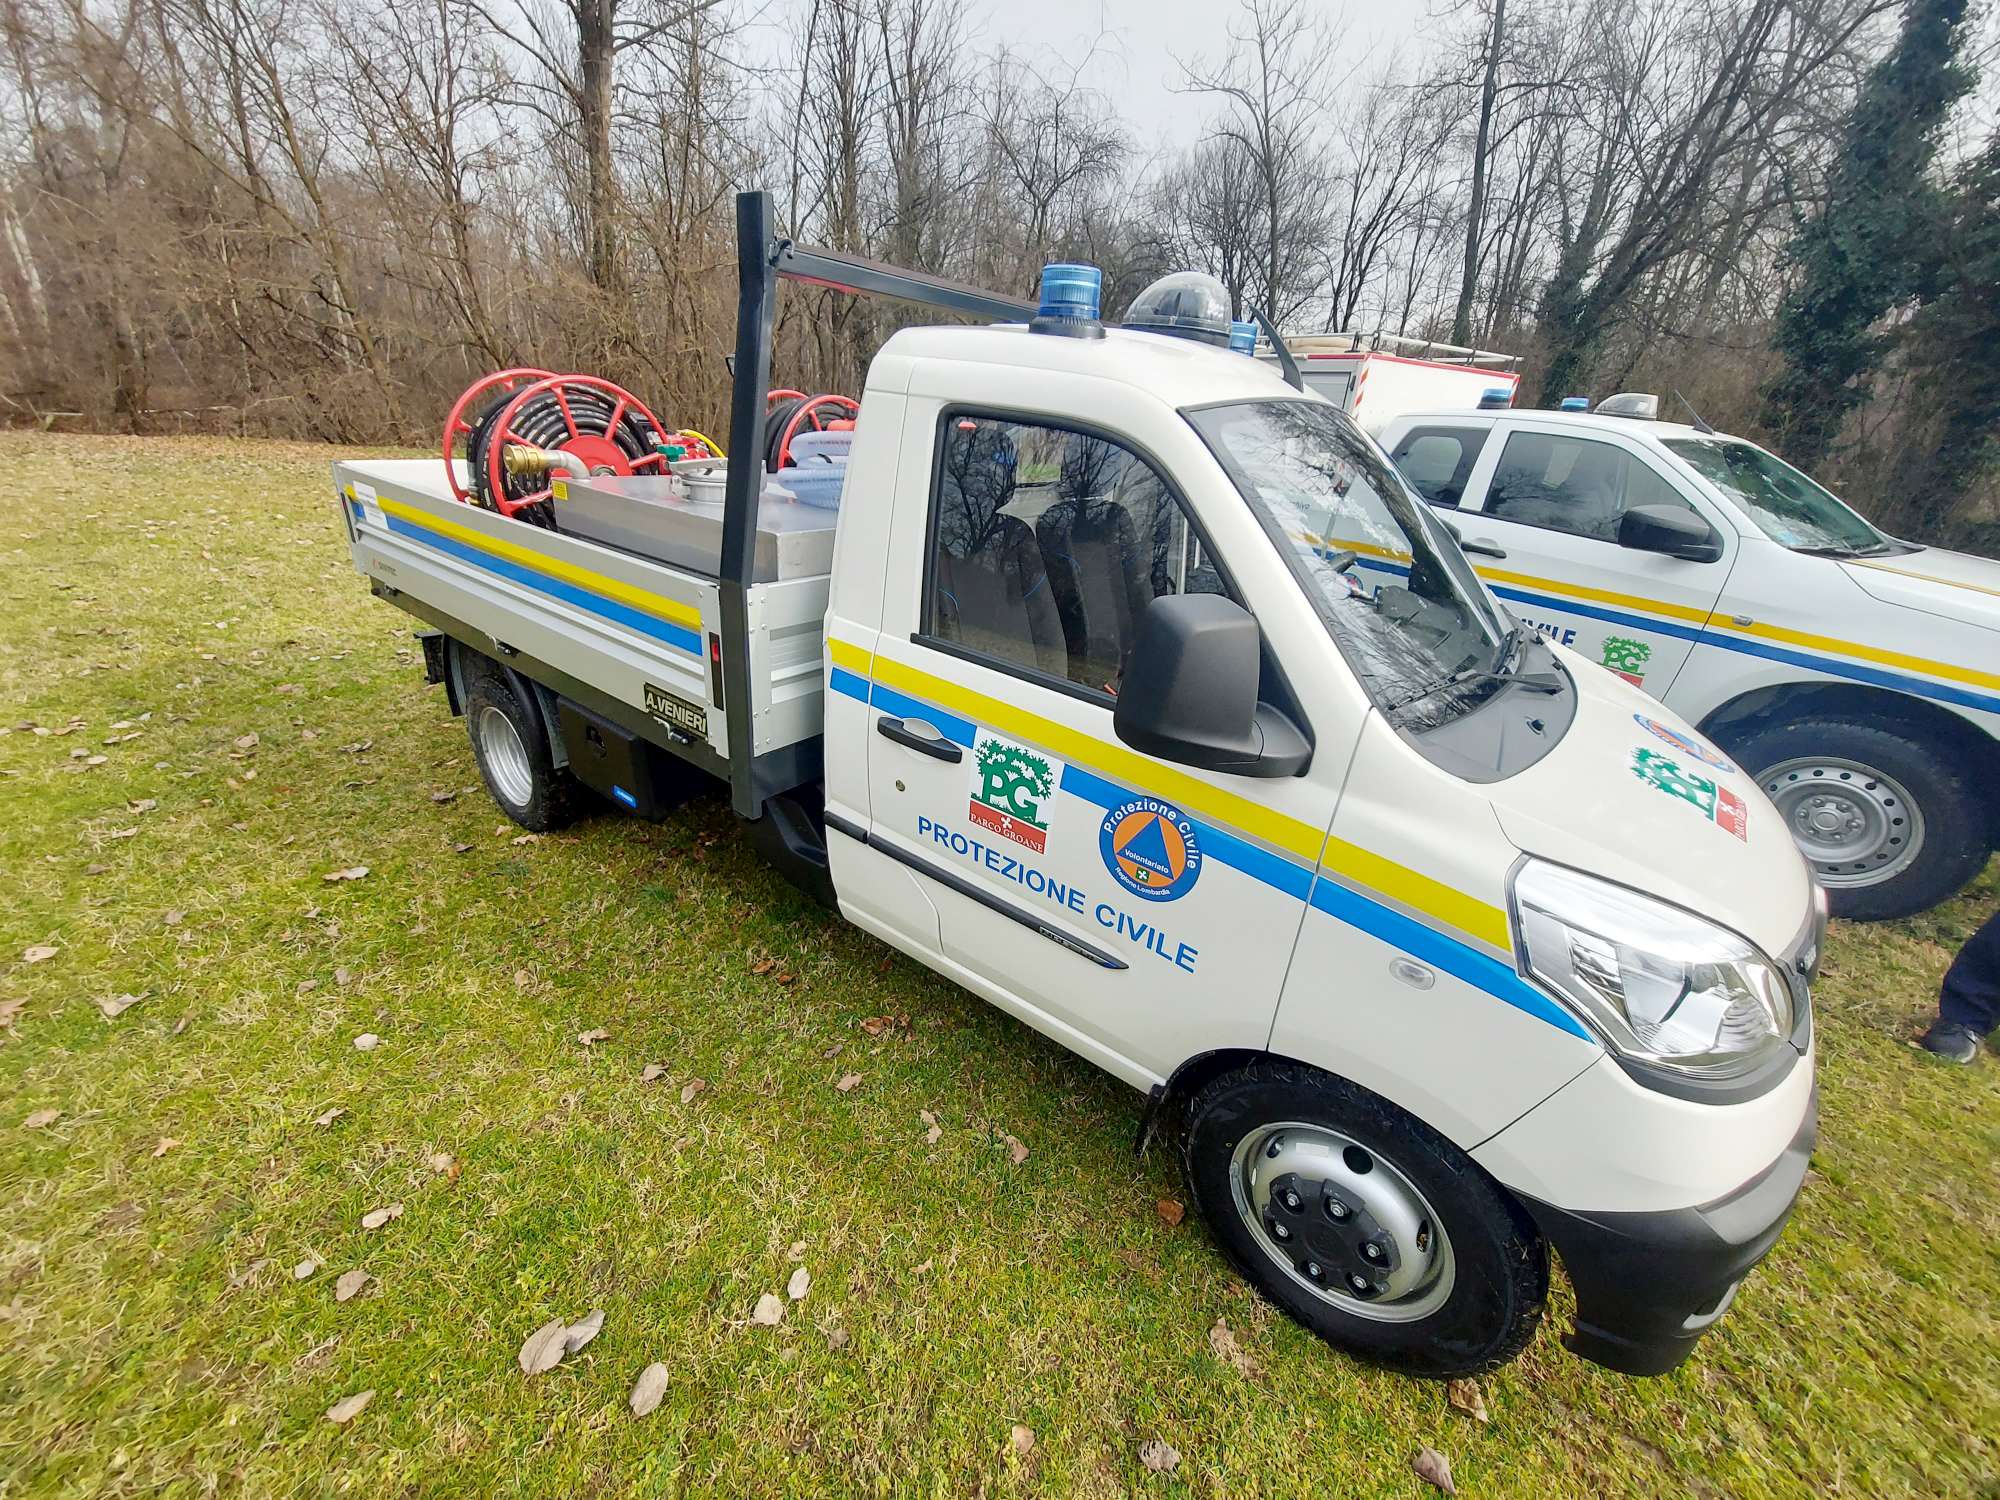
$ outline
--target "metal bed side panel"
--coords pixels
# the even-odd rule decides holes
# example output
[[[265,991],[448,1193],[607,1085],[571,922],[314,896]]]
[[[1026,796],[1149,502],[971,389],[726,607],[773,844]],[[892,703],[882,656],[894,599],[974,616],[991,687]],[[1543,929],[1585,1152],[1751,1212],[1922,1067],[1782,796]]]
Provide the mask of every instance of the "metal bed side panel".
[[[403,592],[647,714],[649,686],[707,710],[708,742],[719,756],[728,757],[725,717],[713,703],[706,641],[718,615],[715,584],[460,503],[447,493],[438,460],[395,460],[334,464],[334,478],[348,516],[356,570],[388,589]]]

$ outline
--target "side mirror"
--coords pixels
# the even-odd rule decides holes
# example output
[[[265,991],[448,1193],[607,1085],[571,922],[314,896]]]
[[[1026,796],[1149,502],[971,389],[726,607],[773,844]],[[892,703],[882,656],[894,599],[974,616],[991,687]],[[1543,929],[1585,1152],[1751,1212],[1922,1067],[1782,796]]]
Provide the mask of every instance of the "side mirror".
[[[1262,635],[1254,618],[1241,607],[1218,595],[1166,595],[1156,598],[1146,607],[1116,701],[1113,726],[1119,739],[1136,750],[1169,761],[1243,776],[1273,778],[1298,775],[1310,764],[1313,746],[1282,711],[1257,700]]]
[[[1618,536],[1619,546],[1697,562],[1714,562],[1722,558],[1722,546],[1706,522],[1693,511],[1670,505],[1646,505],[1630,508],[1621,517]]]

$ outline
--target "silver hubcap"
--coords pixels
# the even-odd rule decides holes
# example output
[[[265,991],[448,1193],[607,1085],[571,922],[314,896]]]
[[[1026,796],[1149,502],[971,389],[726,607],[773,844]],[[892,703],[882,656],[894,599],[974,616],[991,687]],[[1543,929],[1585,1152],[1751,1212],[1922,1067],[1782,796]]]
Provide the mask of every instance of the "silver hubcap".
[[[1451,1294],[1455,1264],[1449,1241],[1425,1197],[1388,1159],[1337,1131],[1299,1122],[1286,1122],[1255,1129],[1237,1146],[1231,1176],[1235,1207],[1257,1242],[1286,1275],[1320,1298],[1354,1315],[1386,1322],[1410,1322],[1434,1312]]]
[[[1921,810],[1901,785],[1871,767],[1839,757],[1818,756],[1790,759],[1766,770],[1759,779],[1822,884],[1832,887],[1859,887],[1885,882],[1904,871],[1920,852],[1925,835]]]
[[[532,771],[526,750],[512,722],[502,710],[492,705],[483,705],[479,711],[476,725],[477,741],[482,763],[496,789],[506,802],[524,808],[532,799],[534,787]]]

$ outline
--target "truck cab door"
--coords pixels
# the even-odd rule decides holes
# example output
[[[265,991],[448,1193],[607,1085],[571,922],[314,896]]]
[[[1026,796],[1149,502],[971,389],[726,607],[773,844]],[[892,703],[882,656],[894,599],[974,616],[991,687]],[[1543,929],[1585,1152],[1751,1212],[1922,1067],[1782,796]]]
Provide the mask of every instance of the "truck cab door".
[[[1700,635],[1730,572],[1738,539],[1728,522],[1649,460],[1643,446],[1617,440],[1608,434],[1551,423],[1501,424],[1489,435],[1453,520],[1476,570],[1518,617],[1546,636],[1619,674],[1656,697],[1664,697]],[[1619,545],[1620,526],[1627,511],[1638,506],[1661,506],[1693,513],[1705,521],[1722,554],[1714,561],[1695,561]]]
[[[1056,413],[1106,409],[1107,393],[1057,390],[1073,377],[1000,368],[979,372],[997,386],[983,402],[966,401],[963,365],[937,377],[953,396],[920,397],[922,365],[910,396],[881,627],[862,669],[868,674],[870,845],[915,874],[937,909],[945,973],[1139,1087],[1160,1081],[1186,1058],[1220,1046],[1264,1047],[1337,791],[1327,773],[1258,782],[1171,765],[1126,747],[1112,730],[1116,693],[1141,612],[1161,593],[1232,592],[1226,557],[1209,549],[1162,465],[1122,438]],[[1167,418],[1153,407],[1159,442],[1180,441]]]

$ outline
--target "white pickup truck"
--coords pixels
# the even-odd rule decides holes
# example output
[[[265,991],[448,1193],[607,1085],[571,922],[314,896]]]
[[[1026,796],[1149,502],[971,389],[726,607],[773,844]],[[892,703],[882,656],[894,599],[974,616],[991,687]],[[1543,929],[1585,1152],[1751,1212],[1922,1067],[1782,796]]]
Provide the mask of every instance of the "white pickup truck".
[[[1365,1358],[1429,1375],[1477,1371],[1518,1354],[1541,1319],[1554,1249],[1577,1292],[1573,1350],[1635,1375],[1677,1366],[1778,1236],[1802,1182],[1816,1127],[1809,994],[1825,917],[1813,882],[1768,800],[1718,750],[1630,685],[1570,660],[1510,619],[1368,437],[1300,382],[1223,348],[1205,315],[1156,333],[1102,327],[1089,268],[1050,268],[1039,307],[775,240],[767,195],[738,200],[741,300],[729,453],[762,454],[772,303],[781,278],[901,297],[999,323],[899,331],[870,364],[838,511],[812,511],[763,490],[763,464],[729,461],[725,501],[692,499],[674,478],[569,477],[554,488],[552,530],[456,501],[439,460],[341,463],[334,470],[356,566],[379,596],[425,621],[429,673],[466,717],[486,786],[511,818],[544,829],[590,805],[661,817],[696,784],[721,779],[762,850],[845,917],[1147,1093],[1140,1140],[1168,1133],[1217,1242],[1247,1278],[1307,1326]],[[1388,552],[1408,559],[1403,575],[1367,578],[1356,562]]]
[[[1722,746],[1771,797],[1830,897],[1833,914],[1864,919],[1909,915],[1949,897],[1984,866],[2000,834],[2000,563],[1890,539],[1812,480],[1758,446],[1707,428],[1655,420],[1653,397],[1618,396],[1589,413],[1524,410],[1403,414],[1378,433],[1405,478],[1453,527],[1482,577],[1517,615],[1550,639],[1641,687]],[[1400,559],[1368,554],[1360,567],[1399,577]]]

